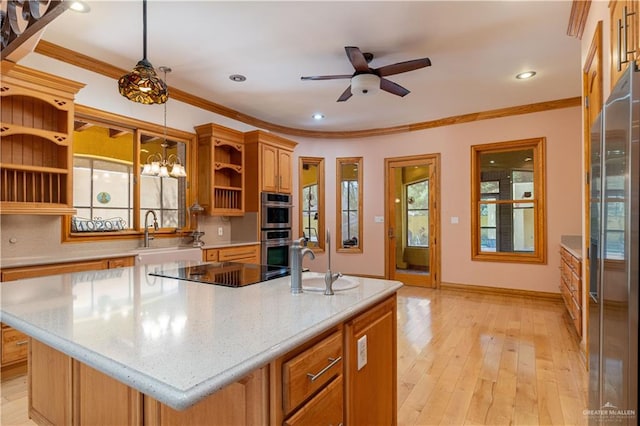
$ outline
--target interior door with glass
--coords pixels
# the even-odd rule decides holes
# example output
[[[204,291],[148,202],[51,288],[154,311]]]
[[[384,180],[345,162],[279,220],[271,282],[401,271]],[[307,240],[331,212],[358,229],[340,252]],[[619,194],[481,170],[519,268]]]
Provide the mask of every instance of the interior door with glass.
[[[439,251],[437,244],[439,230],[437,208],[437,200],[439,196],[438,173],[438,155],[425,155],[390,159],[386,159],[387,191],[386,203],[387,207],[387,237],[387,275],[389,279],[395,279],[409,285],[432,287],[438,287]]]

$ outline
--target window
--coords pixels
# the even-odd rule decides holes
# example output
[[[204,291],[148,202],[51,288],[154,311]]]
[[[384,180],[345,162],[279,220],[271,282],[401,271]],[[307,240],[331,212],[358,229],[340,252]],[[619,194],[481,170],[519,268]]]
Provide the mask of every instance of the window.
[[[161,228],[159,233],[172,234],[188,226],[187,208],[189,197],[187,178],[148,176],[140,173],[149,156],[159,153],[165,158],[175,155],[188,170],[189,143],[195,135],[177,131],[167,131],[166,139],[162,127],[110,114],[91,110],[94,114],[76,114],[73,151],[73,197],[73,204],[77,214],[64,220],[67,240],[124,236],[136,239],[142,231],[146,210],[155,210]]]
[[[420,182],[417,182],[406,185],[406,210],[407,216],[406,220],[407,226],[407,247],[429,247],[429,180],[424,180]]]
[[[306,243],[308,247],[314,250],[322,251],[325,245],[324,216],[324,159],[315,157],[299,157],[300,168],[299,172],[300,186],[300,203],[301,205],[299,223],[300,223],[300,236],[305,238]]]
[[[477,260],[542,263],[546,263],[544,200],[544,138],[472,146],[472,259]]]
[[[355,158],[337,158],[336,162],[337,178],[337,216],[337,232],[336,241],[337,251],[350,252],[362,252],[362,157]]]

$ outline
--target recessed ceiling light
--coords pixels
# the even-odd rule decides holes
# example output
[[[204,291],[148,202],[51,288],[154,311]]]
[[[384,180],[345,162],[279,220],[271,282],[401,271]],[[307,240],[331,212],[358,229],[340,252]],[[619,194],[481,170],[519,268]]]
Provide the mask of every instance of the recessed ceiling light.
[[[316,113],[312,115],[312,118],[315,120],[321,120],[325,118],[326,117],[322,114],[320,113]]]
[[[516,75],[516,79],[528,79],[533,77],[537,74],[536,73],[535,71],[526,71],[528,72],[523,72]]]
[[[242,82],[246,81],[246,77],[242,75],[238,74],[234,74],[229,76],[229,79],[235,82]]]
[[[72,1],[69,7],[72,10],[76,12],[83,13],[87,13],[91,10],[89,6],[86,2],[78,0],[74,0],[76,1]]]

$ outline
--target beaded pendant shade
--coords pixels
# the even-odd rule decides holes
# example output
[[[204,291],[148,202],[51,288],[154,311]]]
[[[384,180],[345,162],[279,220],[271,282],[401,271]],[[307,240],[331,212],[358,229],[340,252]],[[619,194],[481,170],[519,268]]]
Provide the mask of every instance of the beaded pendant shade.
[[[147,9],[146,0],[143,0],[143,58],[139,61],[131,72],[123,76],[119,79],[118,84],[120,94],[132,101],[144,104],[152,104],[156,103],[161,104],[166,102],[168,98],[168,89],[166,83],[158,77],[155,70],[151,64],[147,59],[147,45],[146,41],[147,25]]]

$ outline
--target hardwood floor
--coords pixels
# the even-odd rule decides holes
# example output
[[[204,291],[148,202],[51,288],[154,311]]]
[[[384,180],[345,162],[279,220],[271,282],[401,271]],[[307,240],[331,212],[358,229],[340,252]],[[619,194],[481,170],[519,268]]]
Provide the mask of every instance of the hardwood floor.
[[[587,406],[587,373],[581,360],[576,336],[572,334],[561,300],[555,302],[518,296],[499,296],[455,290],[436,290],[405,286],[398,293],[398,426],[425,425],[582,425],[588,423],[582,412]],[[27,417],[26,375],[3,380],[1,384],[1,425],[35,425]]]
[[[583,412],[587,405],[588,374],[580,357],[577,337],[572,332],[561,301],[556,302],[519,296],[500,296],[454,290],[436,290],[404,286],[398,294],[398,424],[403,426],[420,425],[484,425],[577,425],[588,424]]]

